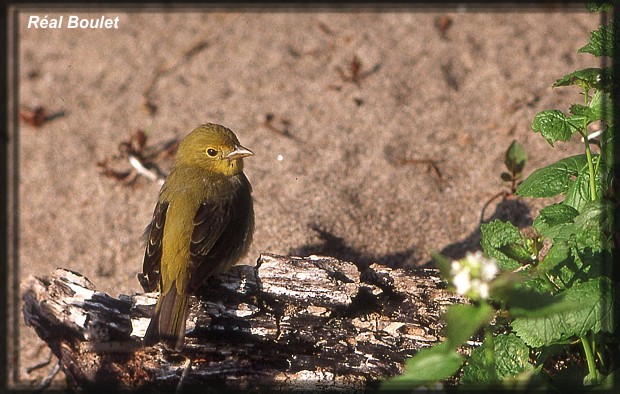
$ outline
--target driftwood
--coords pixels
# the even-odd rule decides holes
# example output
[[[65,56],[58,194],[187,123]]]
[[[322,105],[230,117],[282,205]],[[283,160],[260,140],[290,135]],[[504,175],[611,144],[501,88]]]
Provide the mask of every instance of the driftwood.
[[[59,360],[71,386],[85,390],[136,389],[170,391],[204,385],[234,389],[303,389],[362,390],[374,387],[378,382],[402,372],[403,362],[421,348],[429,346],[440,339],[442,306],[462,301],[443,289],[437,270],[423,269],[408,271],[374,264],[360,272],[354,264],[327,257],[290,257],[262,254],[256,267],[236,266],[230,272],[210,279],[193,301],[189,316],[185,349],[180,353],[170,353],[160,345],[143,347],[141,342],[157,297],[157,293],[122,295],[117,299],[96,290],[94,285],[81,274],[58,268],[49,279],[32,277],[22,285],[24,319],[49,346]]]

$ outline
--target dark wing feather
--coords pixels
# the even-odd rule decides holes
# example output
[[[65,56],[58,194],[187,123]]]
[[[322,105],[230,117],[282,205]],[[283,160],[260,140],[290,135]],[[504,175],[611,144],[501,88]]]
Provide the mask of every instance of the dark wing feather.
[[[206,258],[211,252],[213,246],[221,236],[229,222],[229,218],[226,212],[228,208],[229,202],[225,200],[214,202],[203,202],[199,207],[193,221],[194,227],[191,238],[190,245],[190,258],[188,270],[193,281],[196,274],[204,263]]]
[[[145,291],[149,292],[155,290],[159,283],[160,268],[162,252],[162,244],[166,215],[168,207],[168,202],[158,202],[155,208],[152,221],[145,230],[146,244],[145,253],[143,263],[143,275],[140,281]]]
[[[194,226],[191,238],[190,247],[190,256],[194,257],[206,255],[208,253],[227,225],[229,219],[225,213],[227,203],[225,202],[203,202],[199,207],[193,221]]]
[[[254,224],[254,214],[250,183],[243,174],[230,197],[219,206],[220,213],[209,212],[206,207],[196,215],[195,223],[199,221],[198,216],[205,221],[199,225],[205,228],[195,227],[190,248],[190,263],[193,267],[190,288],[195,291],[206,278],[217,272],[228,268],[235,263],[241,256],[245,254],[252,239]],[[218,224],[212,226],[218,229],[209,235],[210,230],[206,230],[206,224],[209,220],[209,215],[216,215],[210,219]],[[193,241],[204,238],[209,240],[210,245],[206,248],[206,242],[199,244]],[[217,221],[215,217],[227,219]]]

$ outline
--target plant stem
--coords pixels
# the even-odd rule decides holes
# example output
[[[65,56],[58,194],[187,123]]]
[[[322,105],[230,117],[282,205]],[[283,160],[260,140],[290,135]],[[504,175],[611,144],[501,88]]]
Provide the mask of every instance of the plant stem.
[[[599,377],[598,376],[598,372],[596,368],[594,356],[589,342],[586,337],[581,336],[580,340],[582,344],[586,358],[589,372],[591,379],[594,384],[598,384]]]
[[[592,156],[588,140],[587,139],[587,133],[584,132],[585,146],[586,153],[589,173],[590,193],[591,200],[594,201],[596,200],[596,193],[595,174]]]
[[[495,363],[495,357],[494,340],[492,331],[488,327],[485,331],[485,342],[486,346],[485,353],[486,363],[491,373],[491,378],[494,383],[498,381],[497,371]]]
[[[590,196],[592,201],[596,201],[596,194],[595,173],[591,151],[587,133],[587,120],[588,119],[584,118],[584,123],[582,133],[581,133],[584,140],[589,172]],[[584,97],[585,105],[588,105],[589,95],[589,89],[584,87]]]
[[[553,282],[550,278],[548,273],[544,273],[546,274],[543,274],[543,278],[557,291],[561,290],[561,288]]]

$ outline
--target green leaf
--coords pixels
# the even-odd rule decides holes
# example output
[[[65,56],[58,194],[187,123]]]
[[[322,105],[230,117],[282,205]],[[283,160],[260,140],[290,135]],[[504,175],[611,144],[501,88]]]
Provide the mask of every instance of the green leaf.
[[[576,239],[578,235],[574,235],[567,241],[560,241],[566,243],[566,257],[562,259],[550,269],[546,271],[553,282],[560,290],[565,290],[579,284],[601,276],[611,264],[611,258],[610,254],[593,251],[591,247],[582,247],[578,245]],[[547,290],[556,292],[556,288]],[[558,254],[563,253],[559,249]],[[547,264],[551,265],[552,261]]]
[[[607,124],[613,126],[614,121],[613,110],[613,102],[610,93],[604,92],[600,90],[597,90],[592,97],[589,104],[588,119],[588,123],[598,120],[605,120]]]
[[[436,265],[439,269],[441,273],[443,278],[450,278],[451,264],[452,260],[441,254],[436,251],[432,251],[431,256],[435,262]]]
[[[612,390],[615,388],[620,387],[620,369],[615,369],[602,379],[601,384],[601,388],[605,389],[606,390]]]
[[[613,20],[604,26],[601,26],[597,29],[591,32],[589,41],[590,42],[577,51],[581,53],[588,53],[597,56],[607,56],[612,57],[614,46],[617,46],[620,41],[617,29],[615,27]]]
[[[501,179],[504,181],[509,182],[513,180],[513,176],[510,174],[506,172],[502,172],[500,175]]]
[[[510,288],[505,288],[500,291],[494,291],[492,292],[494,300],[502,302],[502,307],[507,310],[512,318],[525,316],[527,317],[537,313],[541,307],[553,304],[555,300],[551,294],[526,286],[517,285]]]
[[[566,194],[566,198],[563,203],[568,205],[580,211],[584,205],[590,200],[590,194],[589,175],[585,167],[584,170],[579,172],[573,183],[570,184]]]
[[[554,297],[558,301],[549,305],[542,307],[531,317],[519,317],[513,321],[512,326],[517,335],[530,346],[535,347],[546,346],[575,337],[584,336],[590,332],[597,333],[602,331],[611,333],[614,327],[613,320],[613,306],[614,290],[610,279],[606,277],[599,277],[588,281],[577,284]]]
[[[620,155],[617,155],[615,151],[615,131],[614,127],[610,126],[603,132],[600,142],[601,150],[601,157],[603,161],[607,168],[612,169],[616,166],[620,165]]]
[[[588,248],[595,252],[600,252],[604,250],[611,250],[612,235],[614,230],[613,227],[614,204],[607,200],[598,200],[594,201],[588,201],[584,206],[581,213],[575,218],[574,222],[577,229],[576,240],[578,246],[581,250]]]
[[[618,0],[587,0],[586,3],[586,9],[590,12],[602,12],[609,11],[617,1]]]
[[[571,123],[575,124],[578,123],[583,124],[584,120],[588,124],[601,119],[607,121],[611,120],[613,123],[613,117],[611,111],[610,102],[602,102],[609,99],[609,93],[602,93],[601,91],[597,90],[588,106],[586,106],[579,104],[573,104],[570,108],[570,113],[574,115],[570,117]]]
[[[564,76],[556,81],[552,86],[553,87],[571,86],[572,85],[578,86],[584,90],[588,91],[591,89],[601,90],[607,92],[612,92],[615,85],[613,78],[614,65],[609,67],[601,68],[589,68],[578,70]]]
[[[588,202],[592,201],[589,177],[590,177],[587,165],[579,170],[577,176],[570,185],[566,193],[566,198],[563,203],[572,207],[581,212],[583,208]],[[595,184],[595,195],[597,199],[600,199],[607,188],[610,181],[606,178],[609,174],[605,171],[596,172],[594,186]],[[598,159],[598,154],[592,157],[595,165]]]
[[[422,349],[411,358],[405,362],[405,368],[403,374],[383,382],[381,385],[381,391],[398,390],[412,390],[419,386],[431,384],[435,382],[444,380],[456,373],[464,362],[464,357],[452,350],[448,350],[444,343],[430,348]]]
[[[533,228],[540,234],[552,239],[567,239],[576,232],[575,223],[574,225],[573,219],[579,215],[579,211],[568,205],[562,204],[554,204],[544,208],[540,211],[539,216],[533,221]]]
[[[505,157],[505,164],[508,169],[511,173],[516,175],[521,173],[526,163],[527,159],[527,154],[525,150],[521,144],[518,141],[514,140],[513,141],[506,152]]]
[[[527,247],[520,243],[509,243],[511,244],[504,245],[499,248],[499,252],[500,251],[509,258],[514,260],[518,262],[522,265],[529,264],[533,262],[532,253]]]
[[[486,255],[497,260],[500,269],[507,270],[513,270],[521,266],[517,261],[507,256],[500,249],[510,244],[521,242],[521,237],[518,228],[511,223],[496,220],[490,223],[481,225],[481,230],[482,236],[481,245]]]
[[[534,274],[540,274],[548,272],[555,268],[569,258],[569,247],[566,240],[554,239],[553,244],[542,261],[538,265],[535,269]]]
[[[588,118],[591,114],[591,110],[589,106],[585,106],[580,104],[572,104],[570,108],[570,113],[574,115],[581,116],[585,117],[583,118]]]
[[[472,337],[481,327],[489,322],[493,318],[494,312],[493,308],[484,302],[476,306],[460,304],[452,305],[447,308],[444,317],[446,324],[445,328],[446,346],[450,349],[456,349]]]
[[[540,210],[539,215],[535,220],[533,226],[539,233],[543,233],[544,229],[558,224],[567,223],[572,223],[575,218],[579,215],[579,211],[569,206],[561,204],[552,204]]]
[[[516,194],[523,197],[552,197],[557,195],[566,193],[569,187],[573,182],[570,178],[577,175],[587,164],[587,159],[585,154],[562,159],[554,164],[538,169],[531,174],[517,187]]]
[[[551,391],[547,376],[542,373],[543,365],[539,365],[538,367],[526,368],[525,371],[513,377],[505,377],[501,383],[501,389],[510,392],[549,392]]]
[[[558,110],[547,110],[537,113],[530,127],[536,132],[540,132],[541,134],[552,147],[555,141],[567,141],[571,138],[572,134],[580,128],[582,124],[579,119],[573,118],[567,118],[563,112]]]
[[[522,340],[513,334],[503,334],[497,336],[490,341],[485,340],[482,345],[472,351],[471,356],[463,370],[463,375],[460,381],[463,384],[487,384],[497,382],[509,377],[513,377],[523,372],[535,369],[529,362],[529,348]],[[489,351],[492,351],[493,357],[489,357]]]

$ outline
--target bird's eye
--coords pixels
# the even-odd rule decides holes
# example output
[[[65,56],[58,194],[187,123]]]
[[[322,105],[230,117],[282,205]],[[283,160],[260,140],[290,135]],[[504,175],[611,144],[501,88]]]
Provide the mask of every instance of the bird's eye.
[[[216,157],[218,152],[217,150],[212,148],[208,148],[206,151],[207,155],[211,157]]]

